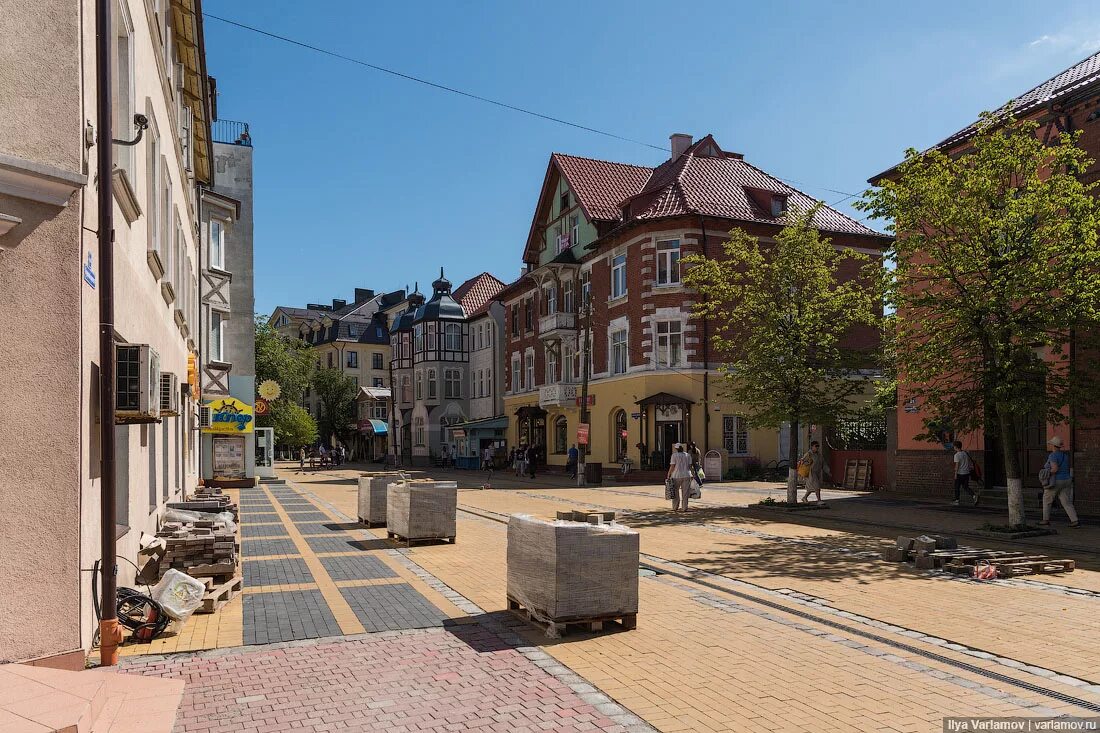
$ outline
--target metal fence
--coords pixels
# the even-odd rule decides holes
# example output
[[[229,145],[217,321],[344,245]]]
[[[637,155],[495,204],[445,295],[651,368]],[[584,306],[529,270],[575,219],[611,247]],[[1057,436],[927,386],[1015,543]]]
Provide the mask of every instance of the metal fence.
[[[222,120],[221,119],[213,121],[212,130],[213,138],[214,142],[246,146],[251,147],[252,143],[248,123],[229,120]]]

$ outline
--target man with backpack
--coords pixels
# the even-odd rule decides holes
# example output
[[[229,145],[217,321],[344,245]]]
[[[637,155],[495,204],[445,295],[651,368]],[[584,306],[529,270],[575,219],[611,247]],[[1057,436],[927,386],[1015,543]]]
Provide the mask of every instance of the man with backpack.
[[[954,446],[956,450],[953,460],[955,470],[954,481],[954,505],[960,505],[960,490],[965,490],[973,498],[973,506],[978,506],[980,499],[980,490],[976,493],[970,489],[971,475],[980,480],[979,469],[968,453],[963,448],[962,441],[956,440]]]

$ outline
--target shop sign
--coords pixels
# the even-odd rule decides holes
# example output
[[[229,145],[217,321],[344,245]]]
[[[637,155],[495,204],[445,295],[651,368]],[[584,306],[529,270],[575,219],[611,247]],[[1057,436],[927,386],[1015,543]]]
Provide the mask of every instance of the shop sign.
[[[256,402],[255,409],[255,413],[257,416],[264,415],[268,414],[269,410],[269,404],[267,400],[262,398],[258,398]]]
[[[239,479],[245,477],[244,438],[219,437],[214,439],[212,447],[213,459],[212,471],[215,478],[230,479]]]
[[[590,393],[587,397],[587,403],[589,407],[595,404],[595,395]],[[582,396],[578,395],[575,399],[577,406],[582,406]]]
[[[254,425],[253,407],[244,402],[232,397],[210,400],[205,406],[210,412],[210,425],[201,430],[205,433],[232,434],[252,433]]]
[[[373,432],[373,427],[370,419],[360,419],[355,427],[361,432],[369,434]]]
[[[466,433],[465,429],[452,429],[452,436],[456,439],[462,439],[466,437]]]
[[[577,427],[577,440],[579,444],[587,445],[589,442],[589,424],[585,423],[579,423]]]

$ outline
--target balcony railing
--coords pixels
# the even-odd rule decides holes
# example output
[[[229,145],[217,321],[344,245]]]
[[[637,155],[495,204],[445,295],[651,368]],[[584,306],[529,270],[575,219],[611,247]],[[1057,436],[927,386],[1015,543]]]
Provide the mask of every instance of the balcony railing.
[[[252,143],[248,123],[229,120],[215,120],[212,125],[213,139],[214,142],[231,144],[252,147]]]
[[[576,404],[577,390],[577,385],[572,383],[557,383],[559,384],[546,385],[539,388],[539,406],[544,408],[551,406],[555,407],[572,406]]]
[[[576,317],[574,313],[558,312],[540,318],[539,325],[540,337],[545,338],[559,338],[563,336],[565,332],[574,330],[576,323]]]

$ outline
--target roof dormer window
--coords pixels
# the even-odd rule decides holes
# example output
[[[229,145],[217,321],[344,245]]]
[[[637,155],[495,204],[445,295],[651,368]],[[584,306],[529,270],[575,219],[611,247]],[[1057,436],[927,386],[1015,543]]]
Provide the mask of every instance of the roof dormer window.
[[[568,190],[565,191],[560,194],[559,209],[559,214],[563,213],[570,208],[570,195]]]
[[[771,215],[774,217],[778,217],[784,214],[787,209],[787,196],[773,195],[771,201]]]

